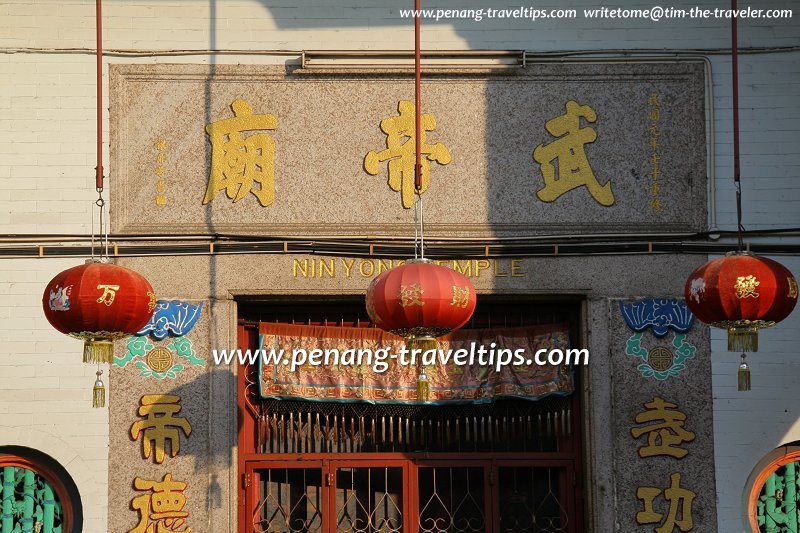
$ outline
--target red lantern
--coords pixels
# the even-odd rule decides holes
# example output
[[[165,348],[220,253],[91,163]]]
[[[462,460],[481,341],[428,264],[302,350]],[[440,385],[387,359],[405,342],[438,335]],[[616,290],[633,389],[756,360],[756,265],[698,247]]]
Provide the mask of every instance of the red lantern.
[[[787,317],[795,307],[798,295],[797,283],[791,272],[778,262],[747,253],[729,253],[725,257],[712,260],[702,265],[689,276],[685,288],[685,297],[688,306],[701,322],[728,330],[728,351],[758,351],[758,329],[772,326]]]
[[[144,277],[129,269],[106,263],[90,262],[61,272],[52,279],[45,289],[42,302],[45,316],[55,329],[70,336],[84,340],[84,363],[113,362],[113,341],[134,334],[147,324],[151,317],[156,304],[156,297],[151,286]]]
[[[452,269],[438,265],[426,259],[415,259],[382,273],[374,279],[367,290],[366,299],[367,311],[372,321],[383,330],[405,337],[419,346],[432,341],[436,337],[446,334],[463,326],[471,317],[476,304],[475,290],[470,280],[462,274]]]

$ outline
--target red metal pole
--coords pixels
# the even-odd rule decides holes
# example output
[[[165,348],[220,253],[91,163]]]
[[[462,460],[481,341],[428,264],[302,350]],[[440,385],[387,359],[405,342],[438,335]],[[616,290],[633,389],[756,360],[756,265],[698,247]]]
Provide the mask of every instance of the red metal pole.
[[[739,92],[738,69],[738,39],[736,10],[737,8],[737,0],[731,0],[732,13],[731,26],[731,46],[732,68],[732,96],[733,118],[733,142],[734,164],[734,178],[736,193],[737,221],[738,243],[739,251],[742,251],[743,246],[742,204],[741,200],[740,165],[739,114]]]
[[[736,0],[731,0],[733,15],[731,23],[731,35],[732,43],[731,47],[732,59],[732,95],[733,119],[734,178],[736,182],[740,181],[739,133],[739,112],[738,105],[739,101],[738,92],[738,49],[737,18],[735,15],[737,4]]]
[[[421,166],[421,111],[420,107],[421,103],[421,40],[420,36],[421,32],[421,23],[420,0],[415,0],[415,8],[417,16],[415,18],[415,152],[416,156],[415,171],[415,188],[418,194],[422,187]]]
[[[102,51],[102,21],[101,0],[96,0],[96,38],[97,42],[96,46],[97,78],[96,82],[97,88],[97,155],[96,178],[96,189],[101,192],[103,188],[103,175],[102,152],[103,148],[102,129],[102,100],[103,96],[102,79],[103,74]]]

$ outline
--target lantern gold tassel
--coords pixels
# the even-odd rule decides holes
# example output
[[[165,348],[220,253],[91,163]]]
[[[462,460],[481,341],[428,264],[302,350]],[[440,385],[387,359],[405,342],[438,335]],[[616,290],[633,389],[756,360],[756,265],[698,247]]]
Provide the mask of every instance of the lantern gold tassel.
[[[751,390],[751,375],[750,371],[749,366],[746,360],[746,354],[742,353],[741,358],[741,362],[739,366],[738,375],[738,391],[747,391]]]
[[[427,377],[425,373],[425,368],[426,367],[422,366],[418,377],[417,390],[417,401],[429,401],[430,386]]]
[[[97,378],[94,384],[93,391],[93,408],[101,408],[105,407],[105,387],[103,381],[101,380],[102,370],[98,370],[96,373]]]
[[[728,330],[728,351],[739,352],[758,352],[758,327],[730,327]]]
[[[83,362],[92,364],[109,363],[109,364],[113,362],[114,354],[114,346],[112,340],[102,339],[89,339],[85,341],[84,345]]]
[[[428,336],[422,336],[418,337],[412,337],[408,339],[407,343],[407,347],[409,351],[414,350],[422,350],[419,354],[420,356],[429,350],[436,350],[438,346],[436,339],[432,337]]]

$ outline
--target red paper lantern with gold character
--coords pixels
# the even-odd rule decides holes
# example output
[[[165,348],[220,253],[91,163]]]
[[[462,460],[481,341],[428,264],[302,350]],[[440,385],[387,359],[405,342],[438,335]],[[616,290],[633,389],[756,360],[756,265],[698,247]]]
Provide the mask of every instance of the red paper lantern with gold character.
[[[381,329],[408,338],[411,345],[424,346],[435,338],[457,329],[467,323],[473,314],[476,303],[475,289],[470,280],[459,272],[424,259],[415,259],[380,274],[371,282],[366,295],[366,307],[371,320]]]
[[[146,325],[150,319],[156,304],[156,297],[151,286],[145,278],[130,269],[115,265],[97,262],[89,262],[61,272],[52,279],[45,289],[42,302],[45,315],[52,326],[62,333],[84,340],[84,363],[113,362],[113,341],[134,334]]]
[[[774,260],[743,252],[728,254],[724,257],[711,260],[698,268],[688,278],[685,288],[685,297],[688,306],[698,319],[705,323],[728,330],[728,351],[758,351],[758,329],[772,326],[787,317],[794,309],[798,296],[797,282],[789,270]]]

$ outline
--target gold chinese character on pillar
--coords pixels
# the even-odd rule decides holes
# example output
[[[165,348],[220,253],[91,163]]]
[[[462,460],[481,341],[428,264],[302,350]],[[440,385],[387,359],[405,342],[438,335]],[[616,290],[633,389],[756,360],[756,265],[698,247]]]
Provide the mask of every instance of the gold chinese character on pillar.
[[[242,99],[237,99],[231,105],[235,118],[222,119],[207,125],[206,129],[212,148],[211,164],[209,180],[203,204],[211,202],[219,191],[225,190],[227,196],[236,203],[250,193],[254,195],[262,206],[270,206],[274,201],[275,196],[274,183],[274,166],[275,144],[270,134],[256,133],[243,138],[242,133],[263,130],[276,130],[277,122],[272,114],[254,114],[250,105]]]
[[[381,163],[388,161],[388,184],[392,190],[401,192],[402,206],[407,209],[412,207],[415,193],[415,183],[416,145],[415,104],[409,101],[400,101],[398,105],[399,115],[381,120],[380,128],[386,135],[386,149],[379,152],[371,151],[365,155],[364,168],[370,175],[378,175]],[[451,154],[443,143],[427,144],[426,134],[435,130],[436,124],[434,116],[426,113],[421,115],[421,177],[421,185],[420,194],[426,190],[429,184],[430,170],[430,161],[434,161],[443,166],[451,162]]]
[[[166,443],[170,442],[170,453],[171,457],[177,456],[180,450],[180,437],[179,428],[188,437],[193,430],[187,419],[175,415],[181,410],[180,397],[173,395],[146,395],[141,398],[138,412],[140,417],[146,417],[145,419],[134,422],[130,430],[132,438],[137,441],[142,434],[143,456],[149,459],[155,449],[154,459],[156,463],[162,464],[166,454]]]
[[[637,513],[636,518],[637,523],[641,525],[658,524],[659,526],[654,529],[654,533],[673,533],[676,527],[682,532],[688,532],[692,530],[693,526],[692,506],[696,493],[680,486],[681,478],[680,473],[672,473],[671,478],[671,486],[665,490],[655,487],[638,487],[637,492],[637,498],[643,502],[643,510]],[[655,499],[663,494],[665,500],[670,504],[666,515],[655,510]]]
[[[537,196],[544,202],[553,202],[566,193],[578,187],[585,186],[596,201],[603,206],[612,206],[615,201],[610,180],[601,186],[594,174],[585,151],[585,145],[594,142],[597,137],[595,130],[589,127],[581,128],[581,118],[593,124],[597,119],[594,109],[588,105],[581,105],[571,100],[566,103],[566,113],[550,120],[545,125],[546,130],[557,139],[547,145],[541,144],[534,149],[533,156],[534,160],[539,163],[544,180],[544,187],[537,192]],[[556,163],[558,167],[558,175],[556,175]]]
[[[688,450],[680,447],[681,444],[691,442],[695,439],[695,434],[684,429],[686,415],[676,409],[676,404],[670,403],[657,396],[651,402],[644,404],[646,410],[638,414],[635,420],[640,427],[631,428],[631,434],[635,440],[646,434],[648,434],[647,445],[639,448],[638,452],[640,457],[645,458],[655,456],[670,456],[680,459],[688,455]]]
[[[139,524],[127,533],[165,533],[170,532],[191,533],[191,527],[184,527],[189,513],[183,510],[187,500],[184,494],[188,484],[172,480],[172,474],[167,473],[161,481],[147,480],[137,477],[134,481],[134,488],[138,491],[148,491],[152,493],[136,496],[131,502],[131,507],[139,513]]]

